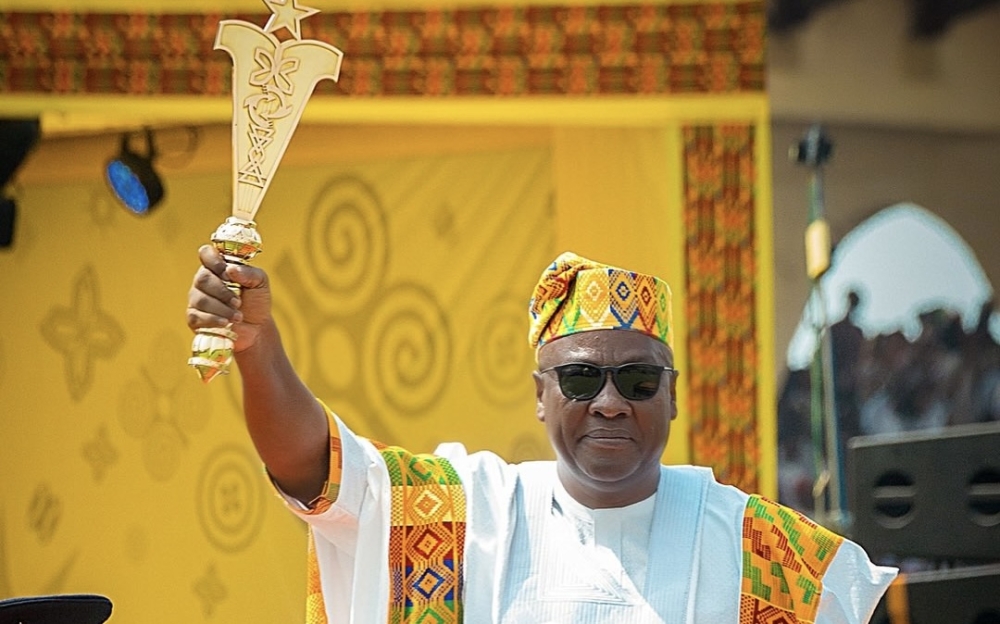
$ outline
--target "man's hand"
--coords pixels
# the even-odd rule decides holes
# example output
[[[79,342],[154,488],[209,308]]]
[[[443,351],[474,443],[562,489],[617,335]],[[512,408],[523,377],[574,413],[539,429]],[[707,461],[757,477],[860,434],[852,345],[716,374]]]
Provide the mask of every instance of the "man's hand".
[[[200,328],[219,328],[233,322],[232,329],[237,335],[233,352],[240,352],[255,344],[263,326],[271,320],[271,296],[267,274],[261,269],[245,265],[227,264],[222,255],[211,245],[203,245],[199,250],[199,257],[202,264],[195,274],[189,294],[187,312],[187,325],[193,330]],[[242,295],[238,298],[226,287],[225,280],[242,285]]]

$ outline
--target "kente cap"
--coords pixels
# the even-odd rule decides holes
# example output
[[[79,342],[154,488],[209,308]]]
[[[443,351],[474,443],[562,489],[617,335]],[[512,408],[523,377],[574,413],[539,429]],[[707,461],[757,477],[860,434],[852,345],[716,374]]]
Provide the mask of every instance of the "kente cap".
[[[558,338],[581,332],[606,329],[630,330],[646,334],[671,346],[673,341],[672,324],[671,291],[666,282],[652,275],[638,273],[586,259],[571,252],[565,252],[544,270],[536,286],[529,305],[530,325],[529,344],[536,349]]]

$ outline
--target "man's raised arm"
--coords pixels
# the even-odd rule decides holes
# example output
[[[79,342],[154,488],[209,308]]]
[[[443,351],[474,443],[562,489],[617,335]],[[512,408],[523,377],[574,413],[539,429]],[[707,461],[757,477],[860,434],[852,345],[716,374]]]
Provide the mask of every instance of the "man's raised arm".
[[[206,244],[198,251],[202,265],[195,274],[188,301],[187,324],[193,330],[205,327],[222,327],[231,322],[237,335],[234,350],[243,383],[244,413],[248,430],[259,455],[273,478],[286,493],[302,501],[310,501],[320,494],[328,475],[329,451],[329,430],[327,418],[322,407],[298,376],[287,357],[271,312],[271,293],[267,274],[261,268],[228,264],[212,246]],[[223,278],[242,285],[242,296],[238,299],[226,286]]]

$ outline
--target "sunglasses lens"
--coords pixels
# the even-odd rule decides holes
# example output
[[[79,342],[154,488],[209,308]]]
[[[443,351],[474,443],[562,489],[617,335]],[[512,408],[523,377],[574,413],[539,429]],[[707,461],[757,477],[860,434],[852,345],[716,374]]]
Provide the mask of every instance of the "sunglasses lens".
[[[658,391],[661,381],[663,369],[659,367],[645,364],[633,364],[603,370],[597,366],[582,363],[564,365],[555,368],[558,378],[561,391],[567,398],[575,400],[591,400],[602,390],[606,377],[606,370],[612,370],[615,384],[622,396],[630,400],[645,400],[654,396]]]
[[[603,385],[604,373],[596,367],[584,364],[570,364],[556,368],[561,391],[568,398],[576,400],[588,400],[597,395]]]
[[[633,400],[645,400],[654,396],[658,392],[663,370],[657,367],[639,364],[622,366],[617,372],[615,380],[619,390],[626,399]]]

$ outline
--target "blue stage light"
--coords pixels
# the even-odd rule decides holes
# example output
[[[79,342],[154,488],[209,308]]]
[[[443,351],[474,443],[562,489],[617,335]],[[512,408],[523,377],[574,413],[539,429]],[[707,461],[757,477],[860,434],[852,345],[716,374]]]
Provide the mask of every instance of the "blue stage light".
[[[146,129],[147,155],[140,155],[130,149],[128,134],[123,135],[120,154],[107,163],[105,173],[109,186],[120,202],[133,214],[144,216],[151,212],[164,198],[164,187],[158,175],[153,168],[152,162],[155,155],[151,131]]]

